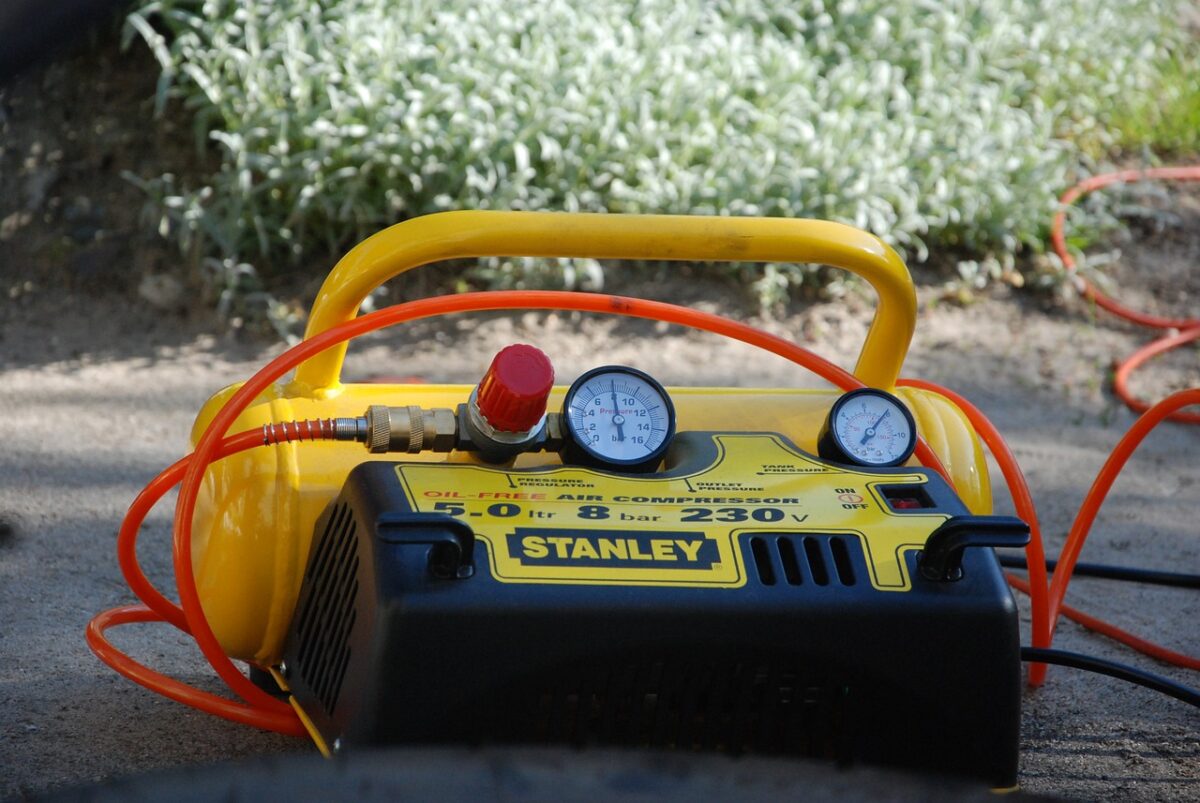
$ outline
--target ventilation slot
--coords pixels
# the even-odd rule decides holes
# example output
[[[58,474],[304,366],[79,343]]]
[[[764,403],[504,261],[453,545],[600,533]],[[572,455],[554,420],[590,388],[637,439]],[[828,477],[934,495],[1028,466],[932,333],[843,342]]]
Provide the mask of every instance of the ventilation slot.
[[[861,545],[857,538],[848,536],[806,535],[754,535],[749,540],[751,554],[761,585],[770,586],[785,583],[790,586],[803,586],[810,583],[816,586],[854,586],[857,582],[856,566],[863,561]]]
[[[841,758],[847,687],[806,678],[795,665],[744,661],[691,663],[656,660],[556,673],[559,680],[536,696],[534,738],[542,742],[690,750],[715,750],[731,753],[784,753],[831,759]]]
[[[768,545],[765,539],[755,537],[750,540],[751,548],[756,568],[762,584],[770,586],[775,585],[776,581],[775,571],[772,564]]]
[[[791,538],[779,538],[777,543],[787,583],[794,586],[803,584],[803,577],[795,547]]]
[[[829,538],[829,545],[831,550],[838,579],[843,586],[854,586],[856,581],[850,550],[844,538]]]
[[[806,536],[803,540],[804,550],[814,582],[821,587],[829,584],[829,575],[826,565],[825,557],[821,548],[821,543],[815,538]]]
[[[299,648],[297,659],[297,670],[328,714],[332,714],[337,702],[350,655],[349,641],[356,618],[355,604],[358,591],[357,571],[359,563],[357,529],[355,521],[348,506],[340,505],[333,511],[310,565],[305,583],[311,590],[300,612],[297,629]]]

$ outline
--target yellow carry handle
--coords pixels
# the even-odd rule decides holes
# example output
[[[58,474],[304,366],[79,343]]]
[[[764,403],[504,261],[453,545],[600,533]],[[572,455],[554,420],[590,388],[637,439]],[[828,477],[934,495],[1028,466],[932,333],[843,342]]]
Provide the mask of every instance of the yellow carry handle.
[[[839,223],[804,219],[667,216],[486,211],[458,211],[428,215],[394,225],[364,240],[340,260],[324,282],[311,310],[306,339],[353,318],[367,294],[384,282],[411,269],[442,260],[495,256],[693,261],[815,263],[846,269],[868,280],[879,295],[879,305],[855,367],[855,376],[868,385],[891,390],[896,383],[915,328],[916,296],[908,269],[894,250],[872,234]],[[345,343],[312,358],[298,368],[290,393],[320,398],[338,389]]]
[[[905,264],[887,245],[868,233],[837,223],[807,220],[476,211],[441,213],[397,224],[365,240],[339,261],[321,288],[308,323],[308,338],[352,319],[369,291],[406,270],[441,260],[487,256],[583,257],[618,259],[821,263],[849,270],[871,282],[881,299],[854,372],[867,385],[891,389],[897,379],[915,328],[916,296]],[[285,445],[249,451],[212,464],[197,503],[193,545],[197,583],[206,615],[225,652],[267,667],[281,660],[284,639],[293,616],[316,522],[354,468],[368,460],[395,461],[395,454],[372,454],[344,444]],[[244,430],[296,420],[359,416],[372,404],[454,409],[470,396],[470,385],[339,384],[345,346],[327,350],[298,367],[293,383],[272,388],[240,417],[234,427]],[[815,452],[818,430],[839,391],[736,388],[680,388],[673,391],[679,420],[688,431],[780,432],[802,449]],[[991,513],[991,492],[984,453],[968,419],[948,401],[930,392],[898,387],[920,430],[951,474],[958,492],[973,514]],[[193,430],[193,442],[236,390],[235,385],[215,393],[202,408]],[[527,467],[557,465],[557,454],[527,454]],[[413,463],[444,462],[445,455],[429,452],[404,456]],[[563,387],[554,389],[551,405],[561,405]]]

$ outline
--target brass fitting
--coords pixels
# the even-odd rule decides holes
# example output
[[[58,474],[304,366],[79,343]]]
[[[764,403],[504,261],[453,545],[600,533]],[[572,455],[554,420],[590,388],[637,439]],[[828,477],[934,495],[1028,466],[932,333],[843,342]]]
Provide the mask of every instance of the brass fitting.
[[[457,439],[457,423],[454,411],[443,408],[425,410],[417,406],[395,407],[372,405],[367,410],[364,418],[366,427],[366,444],[370,453],[400,452],[417,453],[422,451],[449,452],[453,450]]]

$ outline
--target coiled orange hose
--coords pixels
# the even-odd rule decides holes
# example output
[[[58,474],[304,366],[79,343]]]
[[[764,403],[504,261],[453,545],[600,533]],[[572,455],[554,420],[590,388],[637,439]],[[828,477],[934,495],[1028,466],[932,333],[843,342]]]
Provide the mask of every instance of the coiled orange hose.
[[[280,702],[270,697],[275,706],[245,705],[202,690],[161,674],[132,659],[109,642],[105,634],[110,627],[139,622],[167,622],[189,634],[185,613],[149,583],[137,562],[135,549],[137,533],[147,513],[162,496],[179,482],[191,456],[179,460],[159,474],[135,499],[126,515],[118,535],[118,558],[123,573],[131,588],[145,604],[125,606],[102,612],[89,622],[86,633],[88,645],[100,659],[122,675],[170,699],[229,720],[290,735],[303,736],[308,734],[290,707],[279,708]],[[223,440],[218,447],[215,460],[241,451],[263,445],[262,430],[251,430]]]
[[[200,482],[209,464],[232,453],[263,444],[262,430],[253,430],[220,440],[230,425],[253,400],[274,381],[306,359],[334,345],[375,330],[401,322],[451,313],[506,309],[557,309],[604,313],[661,320],[724,335],[784,356],[845,390],[863,386],[852,374],[787,340],[722,317],[666,303],[610,296],[561,292],[511,291],[467,294],[409,302],[360,317],[298,344],[263,367],[231,397],[205,430],[193,454],[176,462],[153,480],[133,502],[118,535],[118,552],[124,576],[146,606],[131,606],[101,613],[88,626],[88,642],[97,655],[121,674],[164,695],[222,717],[283,733],[297,733],[297,720],[292,710],[254,685],[222,651],[202,611],[191,565],[191,523]],[[242,705],[193,688],[149,670],[118,651],[104,636],[106,628],[135,621],[165,621],[192,635],[213,669],[248,705]],[[147,580],[136,560],[136,535],[146,514],[168,489],[183,482],[176,508],[174,554],[180,605],[171,602]],[[925,442],[919,442],[916,454],[921,462],[950,480],[939,460]]]
[[[553,309],[605,313],[660,320],[717,333],[771,351],[815,372],[843,390],[862,386],[851,374],[793,343],[738,322],[666,303],[610,296],[544,291],[469,293],[410,302],[359,317],[296,345],[260,369],[229,399],[203,433],[193,454],[175,463],[152,481],[133,503],[119,532],[118,548],[123,574],[145,605],[128,606],[100,613],[88,626],[88,643],[100,658],[123,675],[170,698],[225,718],[291,735],[305,733],[292,708],[256,687],[223,652],[203,613],[195,583],[191,558],[191,525],[198,493],[206,469],[213,461],[272,440],[259,429],[224,438],[231,424],[268,386],[304,360],[339,343],[389,325],[443,314],[502,309]],[[192,635],[213,668],[245,704],[219,697],[161,675],[127,657],[106,640],[105,631],[114,625],[163,620]],[[174,559],[180,605],[173,604],[148,582],[136,561],[136,534],[148,510],[178,481],[182,484],[175,515]],[[1053,624],[1070,572],[1092,519],[1082,511],[1070,539],[1057,575],[1058,604],[1047,607],[1044,557],[1039,530],[1027,551],[1033,584],[1035,642],[1052,639]],[[939,392],[961,406],[995,454],[1021,512],[1035,526],[1037,516],[1020,470],[1002,438],[982,413],[956,394],[929,383],[906,379],[901,383]],[[1181,406],[1195,402],[1200,390],[1179,393],[1155,407],[1138,436],[1128,435],[1111,459],[1113,477],[1148,430]],[[928,446],[921,441],[916,454],[921,462],[946,477],[946,472]],[[1102,474],[1089,496],[1097,509],[1107,490]],[[280,439],[288,439],[286,427]]]
[[[1052,247],[1069,273],[1073,275],[1082,294],[1103,309],[1123,319],[1148,328],[1180,331],[1171,333],[1140,348],[1118,365],[1113,380],[1114,393],[1134,411],[1146,412],[1151,406],[1128,391],[1128,379],[1134,370],[1151,358],[1200,338],[1200,318],[1170,318],[1151,315],[1131,309],[1102,292],[1092,283],[1078,274],[1076,262],[1067,247],[1064,234],[1066,209],[1083,195],[1110,185],[1145,180],[1200,181],[1200,166],[1179,166],[1136,170],[1125,170],[1093,176],[1077,184],[1060,197],[1060,208],[1053,220],[1051,230]],[[1200,413],[1186,413],[1177,411],[1168,416],[1172,421],[1195,424],[1200,423]]]

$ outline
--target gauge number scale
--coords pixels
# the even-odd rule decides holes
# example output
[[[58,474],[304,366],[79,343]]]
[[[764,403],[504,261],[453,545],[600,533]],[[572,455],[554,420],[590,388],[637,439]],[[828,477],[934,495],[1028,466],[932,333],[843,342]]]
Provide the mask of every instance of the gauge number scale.
[[[916,442],[916,428],[912,415],[900,400],[886,392],[871,388],[864,388],[844,394],[834,405],[819,440],[819,452],[821,456],[834,461],[872,467],[899,466],[911,456]]]
[[[634,468],[647,463],[656,463],[665,451],[674,432],[674,409],[663,387],[645,373],[623,366],[605,366],[585,373],[572,385],[564,401],[564,413],[570,440],[575,446],[575,456],[582,462],[615,467]]]

